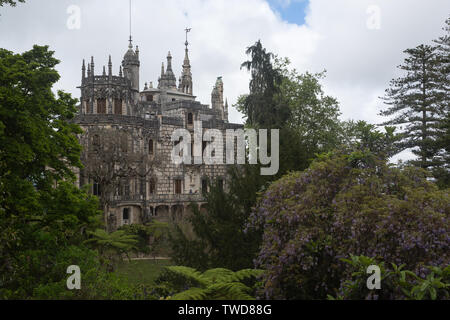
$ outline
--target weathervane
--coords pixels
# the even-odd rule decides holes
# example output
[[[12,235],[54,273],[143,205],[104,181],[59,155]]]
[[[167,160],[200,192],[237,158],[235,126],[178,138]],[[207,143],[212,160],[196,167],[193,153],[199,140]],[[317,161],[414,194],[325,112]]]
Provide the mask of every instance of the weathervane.
[[[191,29],[192,28],[187,28],[185,29],[186,35],[186,39],[185,46],[187,47],[189,43],[188,44],[187,36],[189,31],[190,33]]]

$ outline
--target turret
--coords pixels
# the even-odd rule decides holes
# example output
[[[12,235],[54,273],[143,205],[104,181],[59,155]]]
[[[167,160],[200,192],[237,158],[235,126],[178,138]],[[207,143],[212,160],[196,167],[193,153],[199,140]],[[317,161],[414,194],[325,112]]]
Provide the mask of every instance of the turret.
[[[127,78],[131,81],[131,87],[133,91],[139,92],[139,69],[140,65],[139,56],[139,50],[137,46],[135,51],[133,51],[132,40],[130,35],[128,51],[125,54],[122,63],[124,75]]]
[[[211,95],[211,99],[212,109],[216,111],[220,117],[220,119],[225,120],[225,110],[223,98],[223,84],[222,77],[218,77],[217,79]]]

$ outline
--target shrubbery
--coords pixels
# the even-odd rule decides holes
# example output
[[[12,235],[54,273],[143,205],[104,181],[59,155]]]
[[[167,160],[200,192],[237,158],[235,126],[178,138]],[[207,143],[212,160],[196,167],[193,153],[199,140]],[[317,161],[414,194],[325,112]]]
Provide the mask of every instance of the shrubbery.
[[[397,264],[405,264],[406,268],[424,278],[427,266],[446,267],[449,263],[449,220],[450,198],[447,190],[440,191],[434,184],[428,181],[425,171],[413,167],[393,168],[369,152],[356,151],[352,152],[343,151],[325,155],[313,163],[309,169],[303,172],[293,173],[272,184],[262,197],[251,217],[250,227],[264,229],[263,242],[256,263],[258,268],[266,270],[263,297],[287,299],[322,299],[336,293],[342,281],[350,277],[351,268],[340,259],[355,255],[364,255]]]

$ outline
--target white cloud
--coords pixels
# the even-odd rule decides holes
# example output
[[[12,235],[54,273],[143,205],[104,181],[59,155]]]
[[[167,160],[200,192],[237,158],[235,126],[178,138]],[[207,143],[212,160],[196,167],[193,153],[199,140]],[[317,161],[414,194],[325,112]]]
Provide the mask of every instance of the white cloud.
[[[145,82],[152,81],[156,85],[161,65],[170,49],[173,56],[173,69],[179,77],[184,51],[184,27],[193,28],[189,34],[190,54],[194,80],[194,92],[202,103],[209,104],[211,90],[217,76],[223,76],[226,96],[231,105],[239,95],[248,91],[248,75],[239,65],[246,59],[245,48],[260,39],[268,50],[291,59],[293,67],[302,72],[307,70],[315,72],[327,69],[327,77],[324,82],[326,92],[338,98],[344,118],[362,119],[376,123],[382,121],[377,114],[382,106],[377,96],[382,96],[390,79],[398,75],[396,68],[405,59],[401,51],[430,41],[439,36],[445,19],[450,12],[450,2],[443,0],[424,1],[420,0],[310,0],[304,26],[286,23],[264,0],[177,0],[159,1],[133,0],[133,32],[134,44],[139,44],[141,55],[141,88]],[[30,0],[25,4],[20,4],[15,8],[4,8],[0,17],[0,46],[15,51],[28,50],[34,43],[51,45],[62,62],[59,68],[62,77],[59,86],[79,97],[79,92],[76,88],[80,81],[82,59],[94,55],[97,73],[107,64],[108,53],[112,55],[115,73],[127,48],[128,28],[128,1],[118,0],[60,0]],[[81,30],[67,30],[66,23],[68,17],[66,10],[72,3],[81,7]],[[380,29],[367,29],[368,6],[377,6],[380,10]],[[230,110],[231,121],[242,122],[241,117],[236,110]]]

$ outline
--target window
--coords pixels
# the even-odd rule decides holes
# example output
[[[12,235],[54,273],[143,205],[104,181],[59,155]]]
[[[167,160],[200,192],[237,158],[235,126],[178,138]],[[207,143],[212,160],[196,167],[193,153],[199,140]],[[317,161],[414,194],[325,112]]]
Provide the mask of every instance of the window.
[[[124,208],[123,211],[123,220],[129,220],[129,208]]]
[[[201,190],[202,194],[206,194],[207,193],[207,189],[208,185],[207,180],[206,178],[203,178],[201,182],[202,182]]]
[[[193,114],[192,113],[188,113],[188,125],[192,125],[193,123]]]
[[[150,179],[149,186],[149,193],[151,194],[155,194],[156,190],[156,183],[155,179],[151,178],[153,179]]]
[[[130,194],[130,186],[129,181],[125,181],[124,184],[124,193],[122,193],[126,196],[129,196]]]
[[[174,98],[172,98],[172,101],[176,101],[176,99]]]
[[[147,95],[147,101],[151,101],[149,102],[153,101],[153,95]]]
[[[176,179],[175,182],[175,194],[181,194],[182,190],[182,180],[180,179]]]
[[[148,151],[150,155],[153,155],[154,151],[154,146],[153,141],[154,140],[150,139],[148,145]]]
[[[120,115],[122,114],[122,100],[120,99],[115,99],[114,102],[114,113]]]
[[[98,99],[97,102],[97,113],[101,114],[105,114],[106,112],[106,99],[101,98],[103,99]]]
[[[94,182],[93,187],[93,194],[96,196],[100,196],[101,194],[101,186],[98,182]]]

